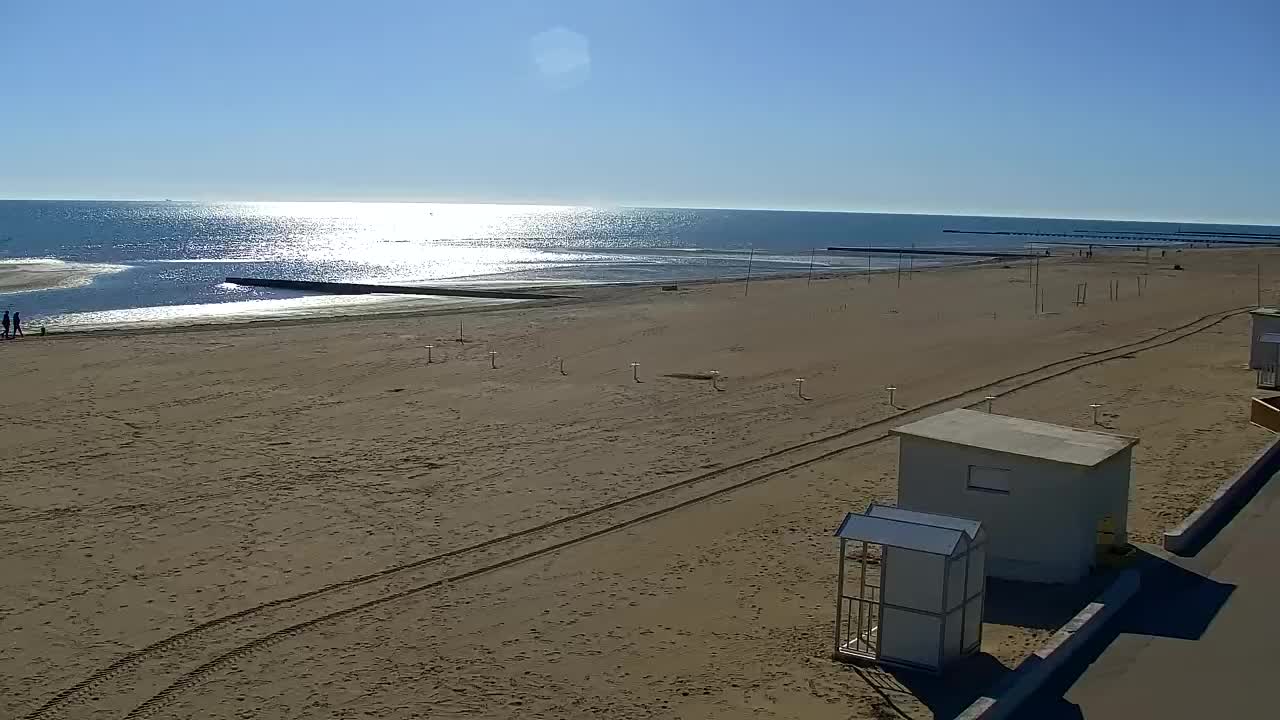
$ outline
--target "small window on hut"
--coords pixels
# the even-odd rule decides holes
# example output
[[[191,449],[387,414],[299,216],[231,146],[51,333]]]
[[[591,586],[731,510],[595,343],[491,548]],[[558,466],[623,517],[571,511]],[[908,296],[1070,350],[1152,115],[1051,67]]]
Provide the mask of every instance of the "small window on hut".
[[[1010,494],[1010,470],[983,466],[970,465],[968,469],[968,480],[967,485],[968,489],[982,492],[1004,494]]]

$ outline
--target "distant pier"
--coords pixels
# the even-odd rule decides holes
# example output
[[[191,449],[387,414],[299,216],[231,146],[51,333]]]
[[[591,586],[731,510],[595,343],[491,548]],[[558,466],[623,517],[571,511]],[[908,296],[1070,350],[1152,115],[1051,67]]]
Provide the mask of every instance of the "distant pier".
[[[370,284],[264,278],[226,277],[226,282],[238,285],[281,289],[341,295],[390,294],[457,297],[500,299],[539,300],[576,299],[572,296],[500,290],[483,290],[463,288]]]
[[[1280,235],[1257,233],[1214,233],[1185,231],[1176,233],[1159,233],[1140,231],[1096,231],[1048,232],[981,230],[943,229],[943,233],[994,236],[1021,237],[1072,238],[1085,241],[1096,239],[1125,241],[1130,240],[1193,244],[1200,243],[1272,247],[1280,245]]]

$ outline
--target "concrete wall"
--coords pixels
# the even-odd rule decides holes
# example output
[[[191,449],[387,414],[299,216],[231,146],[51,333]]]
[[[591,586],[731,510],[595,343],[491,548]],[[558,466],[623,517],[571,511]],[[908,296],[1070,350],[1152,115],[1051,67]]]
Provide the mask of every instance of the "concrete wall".
[[[1114,521],[1114,526],[1116,531],[1115,544],[1122,547],[1127,541],[1127,518],[1129,503],[1132,468],[1132,448],[1128,448],[1088,471],[1083,479],[1084,483],[1094,483],[1098,484],[1097,505],[1095,509],[1095,529],[1104,516],[1110,515]]]
[[[1049,642],[1023,661],[1014,671],[1006,676],[991,693],[978,698],[965,710],[956,716],[955,720],[1004,720],[1015,716],[1022,704],[1048,682],[1057,671],[1074,659],[1139,590],[1142,576],[1138,570],[1125,570],[1103,593],[1050,638]]]
[[[1128,484],[1126,475],[1123,490],[1106,485],[1118,483],[1120,461],[1105,475],[1084,477],[1085,468],[914,437],[900,437],[898,505],[904,508],[979,520],[984,523],[988,537],[987,574],[994,577],[1035,582],[1074,582],[1087,573],[1095,560],[1097,523],[1103,512],[1127,504]],[[968,489],[969,465],[1011,470],[1011,491],[1007,494]],[[1124,513],[1120,513],[1116,522],[1123,523]]]
[[[1246,466],[1223,483],[1213,495],[1194,511],[1176,528],[1166,531],[1163,535],[1163,549],[1182,556],[1194,555],[1201,546],[1211,538],[1216,529],[1230,520],[1250,497],[1280,469],[1280,438],[1277,438],[1254,457]]]
[[[1250,358],[1249,366],[1252,370],[1276,364],[1278,346],[1260,343],[1260,336],[1265,333],[1280,332],[1280,317],[1252,314]]]

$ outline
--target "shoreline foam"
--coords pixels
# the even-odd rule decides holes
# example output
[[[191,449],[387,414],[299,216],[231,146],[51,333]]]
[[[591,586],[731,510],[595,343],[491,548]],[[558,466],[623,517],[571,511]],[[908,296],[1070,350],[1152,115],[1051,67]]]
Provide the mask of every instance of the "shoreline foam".
[[[151,306],[71,313],[35,320],[47,327],[51,335],[65,336],[86,333],[125,333],[176,332],[234,326],[271,324],[284,325],[325,322],[349,322],[361,317],[389,318],[489,311],[520,305],[532,306],[592,301],[593,297],[553,300],[503,300],[386,294],[364,295],[337,295],[316,294],[297,297],[164,306]],[[468,283],[465,278],[437,281],[437,285],[457,284],[480,288],[502,288],[584,292],[595,295],[674,285],[684,288],[745,282],[745,275],[689,280],[647,280],[604,282],[517,281]],[[980,259],[975,261],[917,265],[913,272],[965,270],[1001,261]],[[863,276],[869,271],[863,269],[825,267],[814,271],[814,279]],[[753,280],[759,282],[802,279],[808,276],[807,272],[758,274]],[[875,275],[896,272],[896,268],[875,268],[869,272]]]

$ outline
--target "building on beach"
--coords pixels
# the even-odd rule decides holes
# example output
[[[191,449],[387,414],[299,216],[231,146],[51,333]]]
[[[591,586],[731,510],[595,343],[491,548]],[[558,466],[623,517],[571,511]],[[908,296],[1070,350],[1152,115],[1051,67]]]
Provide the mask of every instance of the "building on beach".
[[[896,508],[872,503],[864,513],[848,513],[835,533],[840,542],[839,582],[835,622],[835,658],[844,661],[864,660],[940,673],[949,664],[978,651],[981,646],[985,592],[985,558],[987,539],[980,522]]]
[[[1136,438],[957,408],[892,430],[900,439],[898,506],[904,509],[981,521],[988,537],[987,576],[1005,579],[1068,584],[1082,579],[1094,565],[1099,551],[1125,546],[1132,448],[1138,442]]]

